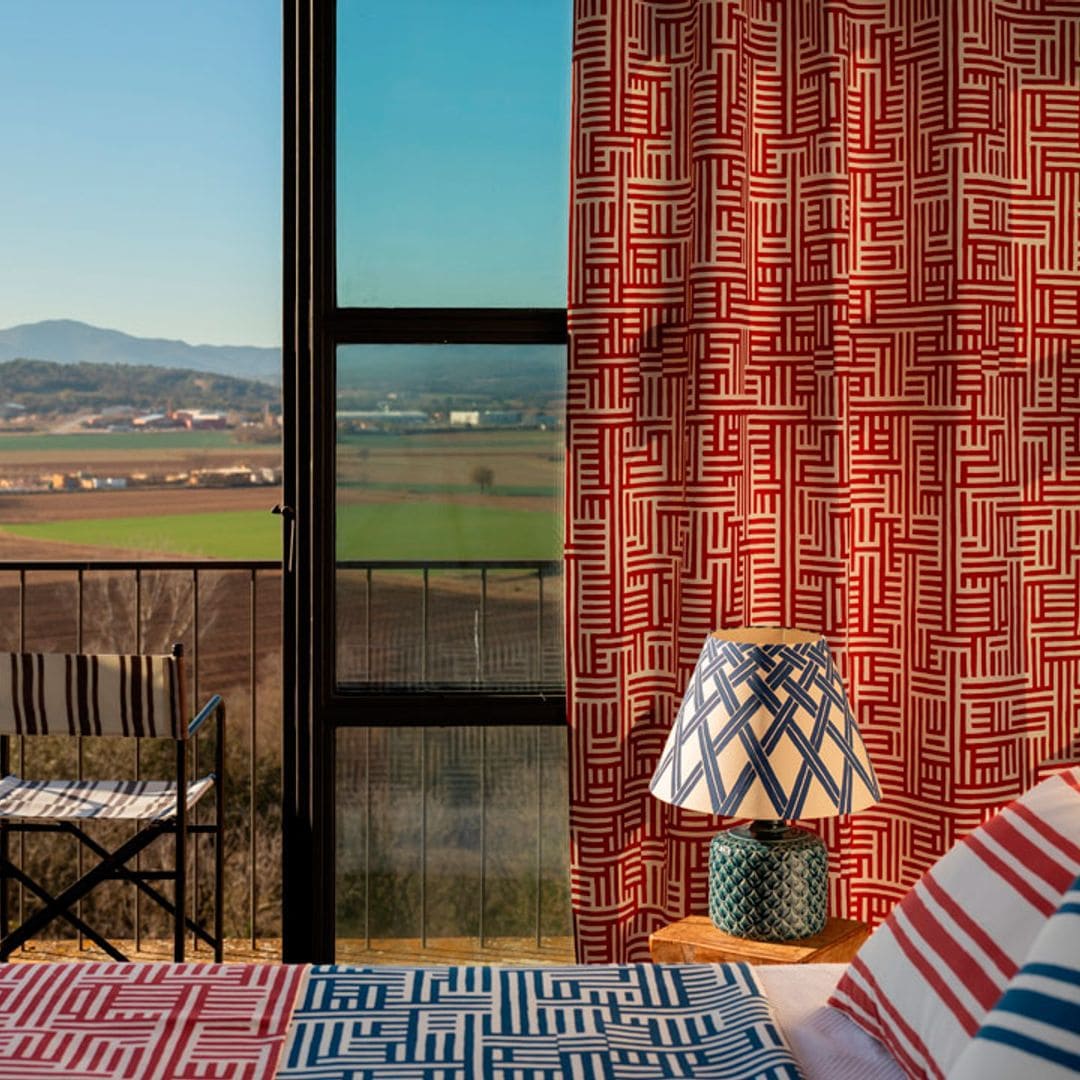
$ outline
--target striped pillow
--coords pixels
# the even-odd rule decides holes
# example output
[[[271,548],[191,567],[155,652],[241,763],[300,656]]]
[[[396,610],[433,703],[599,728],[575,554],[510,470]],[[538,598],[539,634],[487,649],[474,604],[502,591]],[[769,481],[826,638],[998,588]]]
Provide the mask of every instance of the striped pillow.
[[[850,1015],[862,1028],[887,1046],[911,1078],[945,1077],[1027,956],[1033,941],[1080,872],[1080,767],[1049,777],[957,844],[922,877],[858,953],[842,977],[829,1003]]]
[[[1013,1080],[1018,1077],[1038,1077],[1042,1080],[1066,1080],[1080,1076],[1080,878],[1073,885],[1056,912],[1041,930],[1022,968],[1009,983],[1004,994],[960,1056],[948,1080]]]

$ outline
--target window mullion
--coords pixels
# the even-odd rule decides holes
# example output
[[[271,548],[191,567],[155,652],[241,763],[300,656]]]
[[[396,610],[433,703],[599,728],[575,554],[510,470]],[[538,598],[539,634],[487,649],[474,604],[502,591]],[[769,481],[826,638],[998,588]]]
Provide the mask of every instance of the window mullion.
[[[565,344],[567,340],[566,309],[412,308],[345,308],[334,310],[332,333],[337,344]]]

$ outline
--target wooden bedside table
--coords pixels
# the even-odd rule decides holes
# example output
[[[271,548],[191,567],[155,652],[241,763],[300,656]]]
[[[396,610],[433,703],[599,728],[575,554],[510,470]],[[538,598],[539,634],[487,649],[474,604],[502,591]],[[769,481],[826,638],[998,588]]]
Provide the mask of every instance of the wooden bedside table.
[[[869,934],[869,928],[861,922],[831,917],[822,932],[814,936],[787,942],[764,942],[730,936],[715,928],[708,916],[690,916],[653,932],[648,941],[653,962],[683,963],[694,962],[747,962],[753,964],[788,964],[842,962],[850,961]]]

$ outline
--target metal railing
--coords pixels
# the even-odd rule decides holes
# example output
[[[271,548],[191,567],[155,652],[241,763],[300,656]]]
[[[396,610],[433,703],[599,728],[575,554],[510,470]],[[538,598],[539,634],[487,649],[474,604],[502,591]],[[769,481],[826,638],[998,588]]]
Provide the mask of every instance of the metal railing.
[[[260,690],[260,662],[276,664],[280,649],[280,564],[275,561],[104,560],[86,561],[43,560],[30,562],[0,562],[0,594],[9,610],[13,591],[16,618],[4,620],[3,648],[20,651],[130,652],[166,651],[175,640],[184,644],[191,674],[193,703],[215,692],[248,699],[247,718],[239,741],[246,761],[229,761],[227,791],[247,787],[246,821],[238,821],[237,799],[229,802],[234,849],[236,832],[246,832],[243,919],[253,949],[260,934],[260,892],[267,890],[273,898],[280,888],[280,868],[259,876],[260,827],[266,828],[265,807],[257,806],[259,764],[280,774],[279,705],[276,678]],[[193,912],[203,894],[200,847],[193,844],[191,904]],[[143,911],[138,889],[133,889],[132,936],[140,949],[143,935]],[[20,772],[34,764],[25,739],[10,737]],[[132,739],[131,774],[139,779],[143,766],[143,745]],[[76,778],[84,778],[85,740],[76,738]],[[243,709],[230,706],[230,730],[234,733]],[[222,607],[228,607],[228,634],[221,635]],[[271,915],[266,931],[277,937],[279,920]],[[21,920],[26,897],[20,888],[16,897]],[[26,861],[25,838],[20,837],[19,863]],[[195,742],[193,768],[199,769],[199,747]],[[81,847],[78,854],[78,874],[83,870]],[[237,609],[246,610],[246,618],[236,618]],[[234,932],[239,911],[231,913]]]
[[[231,885],[226,901],[227,935],[248,938],[254,950],[260,939],[280,937],[280,713],[281,569],[275,560],[145,560],[0,561],[0,649],[24,651],[165,652],[174,640],[185,644],[195,704],[213,692],[229,700],[227,844]],[[487,688],[559,686],[562,678],[557,562],[362,562],[339,562],[339,678],[375,685],[447,683]],[[566,861],[564,825],[544,809],[560,801],[546,792],[539,744],[523,766],[535,772],[534,806],[516,810],[524,830],[514,843],[535,852],[530,877],[531,934],[539,945],[545,924],[559,924],[568,907],[557,863]],[[475,933],[482,945],[493,933],[490,823],[492,801],[487,732],[478,745],[478,836]],[[415,936],[426,946],[433,917],[430,883],[438,878],[431,854],[432,785],[440,782],[425,760],[428,735],[422,733],[415,796],[423,848],[419,853],[419,922]],[[378,831],[378,780],[373,780],[370,730],[363,737],[364,912],[361,937],[369,948],[378,921],[372,905],[372,842]],[[203,899],[201,856],[192,857],[192,909]],[[13,759],[22,771],[34,763],[23,740],[12,737]],[[131,920],[138,948],[143,932],[143,915],[136,891]],[[83,739],[75,739],[75,768],[80,779],[84,769]],[[129,766],[137,777],[145,764],[136,741]],[[558,788],[565,782],[565,759],[551,762]]]
[[[436,560],[339,560],[337,564],[338,602],[338,682],[378,686],[383,684],[450,685],[498,690],[511,688],[561,690],[563,686],[561,596],[561,562],[549,560],[492,560],[482,561]],[[401,613],[411,611],[412,618],[401,619]]]

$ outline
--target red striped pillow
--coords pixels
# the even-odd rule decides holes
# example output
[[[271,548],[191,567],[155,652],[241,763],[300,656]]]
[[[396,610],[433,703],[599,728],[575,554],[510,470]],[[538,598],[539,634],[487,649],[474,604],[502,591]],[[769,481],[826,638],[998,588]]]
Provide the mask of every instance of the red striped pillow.
[[[1080,871],[1080,767],[1049,777],[958,843],[926,873],[864,945],[842,977],[829,1003],[847,1013],[865,1030],[887,1046],[909,1077],[944,1077],[1005,990],[1006,985],[1023,962],[1034,939]]]

